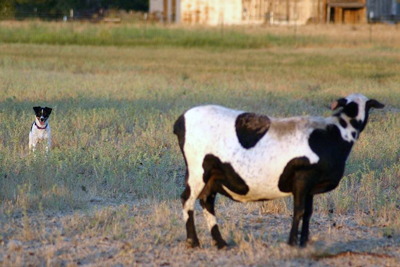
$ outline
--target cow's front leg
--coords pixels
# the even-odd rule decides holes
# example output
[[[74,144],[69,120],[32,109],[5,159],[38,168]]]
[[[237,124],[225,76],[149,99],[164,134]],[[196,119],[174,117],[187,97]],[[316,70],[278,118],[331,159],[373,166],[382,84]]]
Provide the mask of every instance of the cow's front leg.
[[[305,201],[305,210],[303,218],[302,230],[301,234],[300,243],[301,248],[306,246],[309,239],[309,225],[310,219],[312,215],[313,211],[313,195],[307,195]]]
[[[288,243],[289,245],[294,246],[298,244],[298,231],[299,223],[304,214],[305,210],[305,205],[306,201],[307,189],[306,191],[307,186],[303,179],[299,177],[295,177],[294,181],[295,181],[293,188],[293,200],[294,209],[292,225]]]

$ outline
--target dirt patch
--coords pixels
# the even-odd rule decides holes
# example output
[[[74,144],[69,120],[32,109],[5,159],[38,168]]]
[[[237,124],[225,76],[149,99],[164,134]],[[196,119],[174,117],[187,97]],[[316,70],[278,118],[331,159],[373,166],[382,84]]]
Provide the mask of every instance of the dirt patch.
[[[328,214],[326,215],[317,213],[313,216],[311,226],[311,242],[306,249],[293,248],[286,245],[291,223],[291,215],[283,213],[261,213],[259,203],[246,204],[228,203],[220,203],[218,211],[223,236],[230,245],[227,249],[219,251],[213,246],[200,209],[196,210],[196,224],[202,246],[197,249],[188,248],[185,242],[185,230],[181,217],[180,205],[176,203],[163,203],[139,202],[138,203],[93,205],[89,210],[66,213],[45,213],[22,216],[9,215],[1,218],[2,231],[0,261],[3,266],[133,266],[304,266],[400,266],[400,235],[394,231],[389,233],[382,227],[364,226],[361,219],[351,215]]]

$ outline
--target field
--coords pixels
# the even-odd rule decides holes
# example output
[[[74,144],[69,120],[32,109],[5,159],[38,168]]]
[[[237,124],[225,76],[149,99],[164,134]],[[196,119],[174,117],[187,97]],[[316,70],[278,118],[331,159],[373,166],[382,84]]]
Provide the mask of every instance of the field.
[[[4,266],[188,266],[400,266],[400,34],[396,26],[374,25],[371,36],[369,26],[307,26],[295,28],[260,27],[186,28],[145,25],[64,24],[35,22],[0,22],[0,263]],[[217,200],[217,215],[223,235],[231,246],[222,252],[213,247],[200,207],[196,207],[196,223],[202,248],[187,249],[179,196],[184,186],[184,163],[171,125],[184,110],[196,105],[211,103],[281,117],[299,115],[329,116],[329,102],[358,91],[387,105],[385,109],[372,112],[369,124],[354,147],[348,162],[345,176],[337,190],[315,197],[315,211],[311,221],[311,242],[306,249],[292,248],[286,245],[291,223],[292,203],[290,198],[261,203],[239,204],[220,196]],[[53,107],[50,123],[52,131],[53,147],[48,156],[38,152],[35,158],[28,150],[28,134],[34,115],[32,108],[37,105]]]

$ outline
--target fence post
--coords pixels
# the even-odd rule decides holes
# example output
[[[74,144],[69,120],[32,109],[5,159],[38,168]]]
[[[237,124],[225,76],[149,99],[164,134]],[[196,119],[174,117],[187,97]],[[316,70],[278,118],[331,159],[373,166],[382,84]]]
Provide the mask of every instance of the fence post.
[[[224,20],[222,16],[221,27],[221,38],[223,38],[224,34]]]
[[[144,13],[144,37],[146,37],[147,27],[147,23],[148,13]]]
[[[273,25],[274,21],[274,12],[272,11],[270,11],[270,25]]]
[[[373,11],[370,11],[369,16],[369,27],[370,25],[369,30],[369,43],[373,42],[372,41],[372,19],[374,15]]]

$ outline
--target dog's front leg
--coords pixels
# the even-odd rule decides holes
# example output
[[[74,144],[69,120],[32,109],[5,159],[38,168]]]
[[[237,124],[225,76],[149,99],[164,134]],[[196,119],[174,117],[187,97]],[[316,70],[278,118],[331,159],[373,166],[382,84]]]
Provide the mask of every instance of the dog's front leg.
[[[32,152],[33,153],[35,153],[36,149],[36,143],[32,143],[32,145],[30,149]]]
[[[45,149],[46,149],[46,153],[48,153],[51,147],[51,139],[52,138],[48,137],[48,141],[47,145]]]
[[[35,141],[31,139],[33,138],[29,138],[29,151],[34,153],[36,149],[36,142],[33,142]]]

